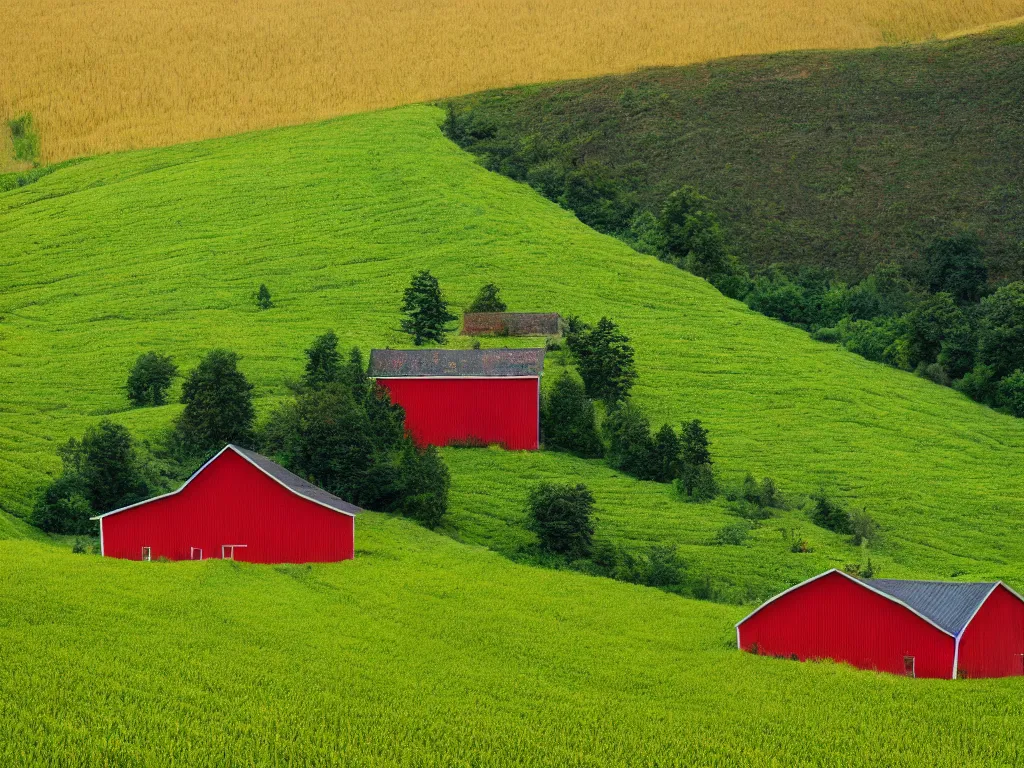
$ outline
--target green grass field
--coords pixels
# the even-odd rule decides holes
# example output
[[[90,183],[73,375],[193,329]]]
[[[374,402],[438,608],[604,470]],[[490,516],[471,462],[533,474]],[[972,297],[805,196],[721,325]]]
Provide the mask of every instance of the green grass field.
[[[799,664],[740,653],[729,647],[735,622],[747,609],[691,601],[642,587],[515,564],[481,548],[468,547],[400,520],[370,513],[359,518],[355,561],[321,566],[254,566],[218,561],[144,564],[69,553],[44,544],[0,541],[0,645],[4,656],[0,687],[0,765],[81,765],[654,766],[916,766],[1015,765],[1024,759],[1019,733],[1024,717],[1018,680],[941,681],[911,680],[828,664]]]
[[[1024,423],[970,402],[955,392],[843,352],[724,298],[706,283],[590,230],[531,189],[485,171],[439,133],[440,110],[417,107],[165,149],[99,157],[57,171],[28,186],[0,195],[0,361],[0,509],[23,517],[48,476],[59,469],[56,446],[107,414],[144,436],[157,436],[181,406],[129,411],[121,386],[136,355],[151,348],[170,353],[187,370],[212,346],[237,349],[264,408],[286,394],[285,381],[301,371],[302,350],[315,335],[332,326],[346,344],[402,346],[408,342],[397,330],[400,293],[414,270],[426,267],[437,273],[455,306],[465,306],[485,281],[499,282],[512,309],[613,316],[635,341],[641,378],[635,394],[656,423],[699,417],[708,423],[723,480],[736,483],[746,471],[771,475],[792,499],[824,486],[883,522],[887,544],[871,556],[887,576],[1004,578],[1024,583],[1024,537],[1017,528],[1024,491]],[[715,575],[730,601],[758,598],[828,566],[864,560],[845,540],[813,527],[795,509],[757,531],[748,547],[713,547],[708,539],[731,518],[724,504],[684,505],[664,486],[633,482],[597,464],[559,455],[447,450],[454,479],[451,533],[465,540],[513,552],[524,535],[519,528],[525,495],[536,477],[586,481],[597,496],[601,521],[597,534],[643,545],[655,541],[679,544],[694,571]],[[793,555],[779,531],[799,528],[816,552]],[[270,287],[277,307],[259,313],[250,297],[261,281]],[[552,354],[547,369],[555,373],[560,361]]]
[[[964,228],[980,235],[994,277],[1024,279],[1024,25],[986,34],[923,44],[855,51],[814,51],[728,59],[685,67],[652,69],[631,74],[488,92],[454,100],[496,129],[497,138],[478,144],[483,153],[502,143],[528,162],[537,147],[557,147],[575,165],[591,164],[637,196],[643,205],[658,210],[669,193],[688,183],[710,197],[733,247],[744,262],[756,267],[777,263],[831,267],[847,279],[860,279],[885,259],[914,264],[928,241]]]

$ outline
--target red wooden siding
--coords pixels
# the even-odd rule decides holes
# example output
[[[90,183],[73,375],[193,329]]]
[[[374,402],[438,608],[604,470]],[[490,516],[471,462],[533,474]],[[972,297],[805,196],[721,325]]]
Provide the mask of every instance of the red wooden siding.
[[[916,677],[952,677],[955,642],[953,638],[906,608],[842,574],[832,572],[784,594],[747,618],[739,626],[739,643],[742,650],[751,651],[755,645],[759,654],[789,657],[795,654],[799,659],[830,659],[864,668],[904,675],[904,656],[914,656]]]
[[[1024,603],[1005,587],[999,584],[982,605],[961,635],[958,659],[958,668],[967,678],[984,677],[999,677],[1024,675]]]
[[[178,493],[102,518],[100,522],[104,556],[140,560],[143,547],[150,547],[152,560],[162,557],[174,560],[190,560],[192,547],[202,548],[204,558],[221,558],[222,545],[247,545],[234,551],[234,559],[257,563],[312,562],[329,562],[352,558],[354,553],[354,518],[295,495],[232,450],[225,450]]]
[[[402,406],[406,413],[406,426],[417,444],[443,446],[456,442],[478,440],[488,444],[499,444],[509,449],[532,450],[539,448],[539,378],[418,378],[381,378],[377,381],[388,390],[393,402]]]

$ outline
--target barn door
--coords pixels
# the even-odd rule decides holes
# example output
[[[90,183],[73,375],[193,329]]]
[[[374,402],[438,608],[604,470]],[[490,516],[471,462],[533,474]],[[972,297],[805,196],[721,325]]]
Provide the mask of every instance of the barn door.
[[[904,674],[909,677],[916,677],[915,670],[915,656],[904,656]]]

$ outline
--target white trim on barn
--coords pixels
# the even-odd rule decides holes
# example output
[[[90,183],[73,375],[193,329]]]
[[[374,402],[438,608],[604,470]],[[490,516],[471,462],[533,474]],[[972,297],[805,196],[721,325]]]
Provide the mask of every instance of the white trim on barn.
[[[943,633],[956,641],[956,636],[943,628],[904,602],[873,587],[865,582],[850,575],[841,570],[833,568],[823,573],[813,577],[791,587],[768,600],[742,619],[736,625],[739,641],[739,630],[741,625],[771,603],[796,590],[812,582],[834,573],[839,574],[856,584],[906,609]]]
[[[294,495],[337,513],[346,515],[354,518],[356,514],[335,508],[301,493],[292,488],[276,477],[271,474],[254,462],[233,444],[229,444],[206,462],[176,490],[153,498],[142,501],[90,518],[91,520],[100,520],[101,539],[102,541],[102,522],[104,518],[162,499],[181,493],[193,480],[226,451],[231,450],[260,472],[280,485]]]

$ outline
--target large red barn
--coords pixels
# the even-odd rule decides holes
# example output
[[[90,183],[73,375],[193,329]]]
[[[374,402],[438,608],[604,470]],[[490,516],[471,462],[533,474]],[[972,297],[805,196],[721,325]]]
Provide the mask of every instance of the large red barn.
[[[979,583],[858,579],[838,570],[829,570],[772,598],[736,625],[739,649],[760,654],[797,659],[830,659],[866,669],[919,677],[946,678],[1024,676],[1024,598],[1001,582]]]
[[[468,350],[372,350],[368,374],[388,391],[392,401],[405,409],[407,429],[418,445],[497,444],[509,449],[536,450],[540,445],[540,382],[545,349],[503,349]]]
[[[309,483],[264,456],[229,444],[199,469],[182,487],[171,493],[99,515],[101,553],[105,556],[138,560],[165,558],[172,560],[219,558],[259,563],[330,562],[354,558],[354,515],[363,510]]]

